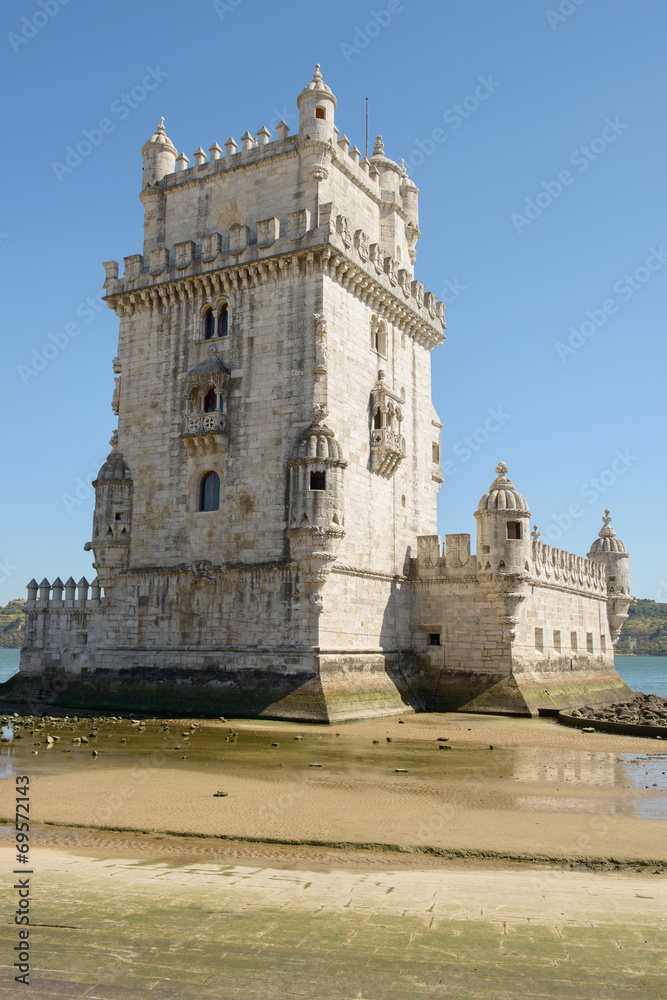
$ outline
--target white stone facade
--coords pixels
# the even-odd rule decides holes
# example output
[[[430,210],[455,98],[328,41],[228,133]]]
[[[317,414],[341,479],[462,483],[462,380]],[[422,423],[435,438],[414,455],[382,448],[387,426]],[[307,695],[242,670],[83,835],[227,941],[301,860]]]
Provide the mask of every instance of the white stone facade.
[[[92,542],[98,578],[90,590],[87,582],[29,584],[27,630],[20,677],[63,703],[237,712],[331,721],[414,708],[462,707],[525,712],[592,699],[609,700],[624,689],[614,670],[608,576],[628,555],[613,550],[580,559],[530,540],[527,505],[499,470],[494,500],[478,510],[478,556],[471,555],[469,535],[448,535],[444,554],[435,533],[440,470],[440,422],[431,402],[430,352],[444,341],[444,307],[415,277],[419,193],[401,165],[387,158],[378,136],[372,157],[364,160],[334,124],[335,98],[317,70],[299,99],[299,133],[289,137],[286,124],[227,143],[194,153],[194,166],[170,143],[162,123],[143,149],[144,252],[126,257],[122,277],[115,261],[106,262],[106,301],[120,319],[113,412],[119,417],[110,455],[98,476]],[[617,630],[630,602],[626,570],[612,623]],[[510,495],[524,502],[518,509],[503,506]]]

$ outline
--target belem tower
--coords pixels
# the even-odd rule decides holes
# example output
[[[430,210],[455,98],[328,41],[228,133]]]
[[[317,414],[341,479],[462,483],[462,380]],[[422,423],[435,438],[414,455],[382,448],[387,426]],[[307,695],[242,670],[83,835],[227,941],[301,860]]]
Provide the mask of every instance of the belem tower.
[[[120,320],[113,410],[119,420],[108,459],[98,474],[92,536],[96,580],[30,582],[21,670],[9,695],[74,706],[337,721],[414,710],[537,713],[541,710],[623,699],[629,692],[613,667],[613,648],[630,604],[627,551],[611,526],[608,512],[586,559],[541,543],[525,498],[513,487],[503,462],[476,509],[476,553],[467,534],[436,535],[441,423],[431,401],[431,351],[444,343],[444,305],[415,278],[419,191],[403,166],[387,157],[380,136],[366,159],[335,124],[336,98],[317,69],[298,99],[299,127],[293,136],[285,123],[234,139],[180,156],[161,124],[143,147],[144,252],[106,263],[105,300]]]

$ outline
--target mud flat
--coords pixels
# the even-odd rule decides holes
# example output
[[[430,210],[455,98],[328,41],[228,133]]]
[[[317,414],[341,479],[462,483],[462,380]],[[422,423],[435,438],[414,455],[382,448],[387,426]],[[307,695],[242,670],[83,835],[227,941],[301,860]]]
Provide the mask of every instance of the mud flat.
[[[33,775],[32,820],[50,824],[321,845],[374,845],[381,849],[484,853],[535,858],[666,861],[667,751],[660,741],[567,729],[550,720],[463,715],[405,715],[403,723],[395,719],[350,723],[338,727],[250,721],[194,723],[190,720],[64,719],[17,721],[0,757],[7,776],[17,769]],[[12,814],[13,782],[5,781],[0,791],[0,817]]]

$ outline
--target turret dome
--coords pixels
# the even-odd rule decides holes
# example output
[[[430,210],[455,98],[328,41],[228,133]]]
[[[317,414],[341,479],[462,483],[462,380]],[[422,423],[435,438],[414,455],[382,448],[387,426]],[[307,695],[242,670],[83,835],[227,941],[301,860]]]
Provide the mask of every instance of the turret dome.
[[[320,69],[320,64],[316,64],[314,75],[310,83],[306,86],[297,99],[298,106],[304,97],[311,97],[320,95],[329,97],[332,100],[335,108],[337,102],[330,87],[324,83]]]
[[[603,526],[599,532],[598,536],[591,546],[590,553],[627,553],[627,548],[620,539],[616,537],[616,533],[611,524],[611,518],[609,509],[606,509],[603,518]]]
[[[164,126],[164,118],[161,116],[160,121],[155,133],[148,139],[143,148],[142,153],[148,146],[161,146],[176,153],[176,149],[170,139],[166,134]]]
[[[298,447],[298,457],[332,459],[340,461],[342,457],[340,448],[335,438],[334,432],[324,424],[323,420],[319,419],[314,421],[302,434]]]
[[[132,479],[128,468],[122,455],[117,449],[117,432],[114,433],[110,441],[112,447],[106,461],[100,469],[96,482],[120,482]]]
[[[526,499],[516,491],[513,485],[507,477],[508,467],[504,462],[500,462],[496,468],[497,477],[479,502],[477,512],[481,513],[489,511],[510,512],[524,512],[530,514]]]

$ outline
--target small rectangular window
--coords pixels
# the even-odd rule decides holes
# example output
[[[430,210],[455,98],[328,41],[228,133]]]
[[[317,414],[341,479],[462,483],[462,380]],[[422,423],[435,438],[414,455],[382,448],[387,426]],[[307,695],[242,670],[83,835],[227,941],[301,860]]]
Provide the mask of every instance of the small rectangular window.
[[[440,463],[440,445],[436,442],[432,442],[432,459],[433,463]]]
[[[522,538],[521,530],[521,526],[520,522],[514,521],[507,521],[507,539],[517,540]]]
[[[614,576],[610,576],[609,579],[611,582],[615,582],[616,581],[616,577]]]
[[[319,107],[315,109],[315,115],[316,119],[325,119],[326,117],[326,113],[324,108],[319,108]]]
[[[594,653],[593,637],[593,633],[587,633],[586,637],[587,653]]]
[[[543,652],[544,648],[544,632],[543,628],[535,628],[535,647],[537,651]]]
[[[553,630],[553,645],[555,650],[559,653],[561,652],[561,632],[558,630]]]
[[[429,633],[429,646],[440,646],[441,642],[441,638],[440,633]]]
[[[310,476],[310,490],[315,491],[324,491],[326,488],[326,474],[322,471],[311,471]]]
[[[602,653],[606,652],[607,647],[606,646],[606,635],[602,634],[600,636],[600,644]]]
[[[577,632],[572,630],[571,635],[571,650],[576,652],[578,648]]]

